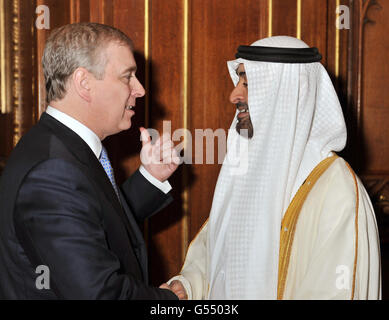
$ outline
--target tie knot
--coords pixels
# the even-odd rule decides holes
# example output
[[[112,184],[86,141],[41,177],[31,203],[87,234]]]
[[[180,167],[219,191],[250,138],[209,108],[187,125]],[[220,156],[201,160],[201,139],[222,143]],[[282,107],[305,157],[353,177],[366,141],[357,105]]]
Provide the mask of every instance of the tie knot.
[[[115,180],[114,176],[113,169],[110,162],[108,157],[107,150],[106,150],[103,145],[102,150],[99,159],[99,160],[109,179],[120,201],[120,200],[118,189]]]
[[[108,157],[107,151],[103,145],[102,148],[100,156],[100,158],[98,159],[103,160],[109,160]]]

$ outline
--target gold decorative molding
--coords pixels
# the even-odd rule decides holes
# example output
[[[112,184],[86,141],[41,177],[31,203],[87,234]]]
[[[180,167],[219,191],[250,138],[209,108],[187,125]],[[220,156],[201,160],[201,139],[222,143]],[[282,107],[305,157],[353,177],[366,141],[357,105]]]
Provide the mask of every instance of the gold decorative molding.
[[[339,27],[336,27],[335,30],[335,75],[336,81],[338,81],[340,72],[340,31]],[[337,9],[340,5],[340,0],[336,0],[336,7]]]
[[[22,135],[21,111],[20,106],[20,102],[21,80],[22,76],[21,67],[21,54],[20,31],[20,0],[12,0],[12,37],[13,55],[12,59],[13,67],[13,74],[12,89],[13,93],[12,97],[13,103],[14,121],[13,144],[15,147]]]
[[[145,128],[149,128],[149,119],[150,97],[150,0],[144,0],[144,46],[145,68],[145,102],[144,113],[145,111],[144,118]],[[145,219],[143,227],[144,235],[147,249],[149,245],[150,227],[149,223],[149,219]]]
[[[11,11],[10,2],[5,0],[0,0],[0,114],[12,113],[12,66],[11,62],[12,50],[10,35],[11,33],[11,17],[8,13]]]
[[[145,99],[145,127],[147,128],[149,125],[149,115],[150,93],[150,38],[150,0],[144,0],[144,46],[145,68],[145,92],[146,90]]]
[[[36,66],[36,55],[35,38],[36,38],[34,13],[36,1],[10,0],[0,0],[0,106],[2,133],[2,147],[2,156],[7,156],[12,149],[18,142],[22,135],[37,121],[38,115],[36,107],[36,74],[35,70]]]
[[[302,4],[301,0],[297,0],[297,13],[296,30],[297,30],[296,34],[296,38],[301,39],[301,34],[302,26],[301,28],[302,22]]]
[[[184,14],[183,47],[183,127],[186,131],[188,128],[188,122],[189,86],[189,19],[189,0],[183,0],[184,10]],[[184,188],[181,195],[182,199],[182,208],[183,212],[182,221],[182,261],[184,261],[188,247],[189,241],[189,191],[188,187],[189,183],[188,174],[187,168],[184,165],[182,179]],[[188,150],[188,140],[184,137],[184,150]]]
[[[33,98],[32,113],[32,123],[35,124],[39,119],[39,113],[38,102],[36,98],[37,94],[37,84],[36,86],[37,78],[37,59],[36,61],[37,53],[36,41],[37,37],[36,30],[34,21],[32,21],[31,26],[31,36],[33,40],[34,45],[31,46],[31,66],[32,70],[31,77],[31,94]]]
[[[273,32],[272,28],[273,24],[273,4],[272,0],[268,0],[268,37],[271,37]]]
[[[11,4],[10,13],[11,18],[10,33],[10,45],[12,49],[10,60],[12,66],[11,77],[11,84],[12,88],[11,92],[12,120],[12,126],[13,130],[12,135],[12,146],[16,145],[24,133],[31,128],[37,118],[37,114],[35,104],[36,89],[34,84],[36,75],[35,70],[35,61],[32,60],[36,57],[34,42],[36,38],[35,27],[35,21],[34,16],[30,14],[35,10],[35,2],[26,2],[22,0],[10,0]]]
[[[39,117],[45,111],[47,107],[46,102],[46,91],[44,77],[43,68],[41,62],[41,57],[43,56],[43,52],[47,36],[49,31],[47,30],[37,30],[36,35],[36,54],[35,58],[36,72],[36,93],[37,108],[36,112]],[[36,0],[36,5],[43,5],[46,3],[45,0]]]

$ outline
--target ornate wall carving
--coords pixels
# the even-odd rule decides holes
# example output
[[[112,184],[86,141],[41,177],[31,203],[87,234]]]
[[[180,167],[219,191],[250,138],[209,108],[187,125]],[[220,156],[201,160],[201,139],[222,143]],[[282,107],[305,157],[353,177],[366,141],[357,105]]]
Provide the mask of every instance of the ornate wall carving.
[[[37,118],[36,108],[34,108],[35,86],[35,65],[34,61],[35,53],[35,31],[33,27],[35,11],[34,1],[10,0],[0,0],[1,9],[0,20],[0,30],[1,34],[0,38],[1,68],[1,98],[0,127],[1,138],[0,139],[0,156],[7,157],[22,135],[30,128]]]

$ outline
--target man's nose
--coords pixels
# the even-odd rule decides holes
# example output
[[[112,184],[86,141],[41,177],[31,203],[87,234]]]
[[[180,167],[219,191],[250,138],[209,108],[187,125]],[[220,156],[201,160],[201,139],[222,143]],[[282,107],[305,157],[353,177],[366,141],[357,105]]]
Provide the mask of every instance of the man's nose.
[[[131,95],[132,95],[136,98],[143,97],[145,94],[145,90],[141,83],[140,82],[136,77],[133,85]]]
[[[230,95],[230,102],[234,104],[238,103],[239,102],[244,102],[245,97],[244,93],[244,89],[238,84],[232,91]]]

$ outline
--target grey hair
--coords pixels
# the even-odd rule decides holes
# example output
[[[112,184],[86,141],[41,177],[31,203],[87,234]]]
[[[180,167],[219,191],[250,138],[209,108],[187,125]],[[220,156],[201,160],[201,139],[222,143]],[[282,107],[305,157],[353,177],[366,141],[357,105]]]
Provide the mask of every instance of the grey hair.
[[[47,40],[43,54],[42,61],[46,90],[46,103],[53,101],[62,99],[66,93],[67,82],[69,78],[77,68],[82,67],[86,69],[90,72],[98,79],[102,79],[104,75],[107,58],[104,53],[104,50],[110,42],[116,42],[122,45],[127,45],[133,52],[133,43],[131,39],[121,31],[111,26],[95,23],[77,23],[66,25],[53,30]]]

